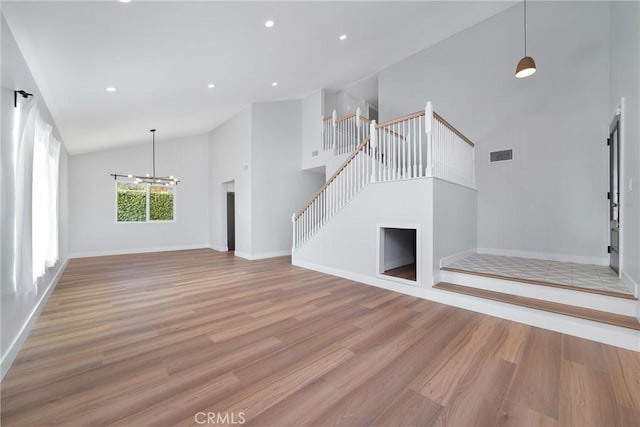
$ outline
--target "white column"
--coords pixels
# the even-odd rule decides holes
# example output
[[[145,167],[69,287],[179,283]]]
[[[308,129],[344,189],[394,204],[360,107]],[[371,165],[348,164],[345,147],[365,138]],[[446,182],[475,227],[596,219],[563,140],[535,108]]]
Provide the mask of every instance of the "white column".
[[[356,122],[357,138],[355,146],[357,147],[360,145],[361,139],[361,134],[360,130],[361,124],[361,110],[359,106],[356,110]]]
[[[333,153],[336,154],[336,139],[337,119],[337,111],[333,109],[332,114],[332,121],[333,135],[332,139]]]
[[[371,181],[372,183],[377,181],[377,176],[376,151],[378,144],[378,135],[376,129],[376,120],[372,120],[370,124],[370,146],[371,166],[372,164],[371,173]]]
[[[425,132],[427,136],[427,159],[426,176],[429,177],[433,175],[432,165],[433,159],[433,152],[432,154],[433,146],[432,130],[433,118],[433,108],[431,102],[427,102],[425,110]],[[420,163],[420,169],[422,170],[423,165]],[[421,157],[421,163],[422,161],[422,155]]]
[[[293,230],[292,237],[292,253],[296,248],[296,230],[295,217],[296,215],[294,211],[291,218]]]

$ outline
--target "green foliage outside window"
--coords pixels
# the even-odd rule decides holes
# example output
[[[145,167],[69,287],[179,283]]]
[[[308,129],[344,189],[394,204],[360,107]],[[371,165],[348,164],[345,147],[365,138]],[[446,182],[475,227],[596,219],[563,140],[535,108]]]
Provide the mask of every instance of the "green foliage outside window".
[[[149,191],[149,220],[154,221],[170,221],[174,219],[174,199],[173,188],[167,187],[152,186],[147,189],[148,185],[124,182],[119,182],[117,186],[117,222],[147,222],[147,191]]]
[[[174,216],[173,210],[174,204],[174,197],[172,193],[166,192],[158,192],[150,191],[150,220],[154,221],[157,220],[173,220]]]

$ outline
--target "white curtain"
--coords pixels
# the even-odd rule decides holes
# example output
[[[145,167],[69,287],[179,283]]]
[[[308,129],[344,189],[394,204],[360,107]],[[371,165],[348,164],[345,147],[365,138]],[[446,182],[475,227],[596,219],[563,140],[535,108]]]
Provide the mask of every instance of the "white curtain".
[[[3,259],[7,259],[7,267],[12,288],[15,293],[31,292],[36,291],[33,279],[32,264],[31,211],[32,196],[31,198],[32,183],[33,151],[37,111],[34,100],[21,100],[15,112],[12,140],[9,147],[3,144],[3,156],[8,155],[11,160],[10,172],[5,175],[8,180],[7,187],[9,191],[13,190],[13,198],[7,197],[3,202],[3,211],[8,212],[2,224],[6,226],[6,238],[13,243],[10,251],[3,250]],[[9,206],[4,206],[7,201]]]
[[[53,136],[51,127],[41,119],[33,98],[27,100],[19,99],[18,106],[14,110],[12,137],[2,140],[1,148],[2,198],[1,208],[2,243],[1,286],[3,294],[15,294],[37,292],[37,278],[44,274],[47,267],[53,266],[58,258],[58,198],[59,164],[61,145]]]
[[[38,116],[36,119],[33,146],[32,223],[32,245],[33,273],[32,277],[34,282],[46,272],[46,268],[55,265],[58,258],[58,183],[60,144],[52,135],[52,128]]]

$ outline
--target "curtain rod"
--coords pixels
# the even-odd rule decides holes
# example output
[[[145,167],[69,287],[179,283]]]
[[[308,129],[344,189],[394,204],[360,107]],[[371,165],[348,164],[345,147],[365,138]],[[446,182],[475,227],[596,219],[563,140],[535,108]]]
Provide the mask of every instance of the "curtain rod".
[[[18,95],[20,95],[24,98],[26,99],[33,96],[34,95],[23,90],[14,90],[14,108],[17,108],[17,103]]]

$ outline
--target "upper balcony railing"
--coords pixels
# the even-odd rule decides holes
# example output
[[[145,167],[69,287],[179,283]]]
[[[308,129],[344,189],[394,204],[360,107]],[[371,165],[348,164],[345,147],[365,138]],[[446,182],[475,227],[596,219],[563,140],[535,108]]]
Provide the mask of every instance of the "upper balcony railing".
[[[475,144],[441,116],[434,112],[430,101],[425,109],[393,120],[378,124],[374,120],[369,123],[368,132],[364,132],[363,119],[358,112],[339,121],[335,117],[335,112],[325,123],[330,122],[331,139],[323,139],[326,149],[333,149],[335,153],[351,152],[350,156],[301,211],[293,214],[293,250],[297,249],[348,203],[363,188],[371,182],[395,181],[425,177],[435,177],[470,187],[475,188]],[[345,137],[341,139],[338,129],[339,124],[344,124],[341,131]],[[350,149],[353,140],[362,141]]]

